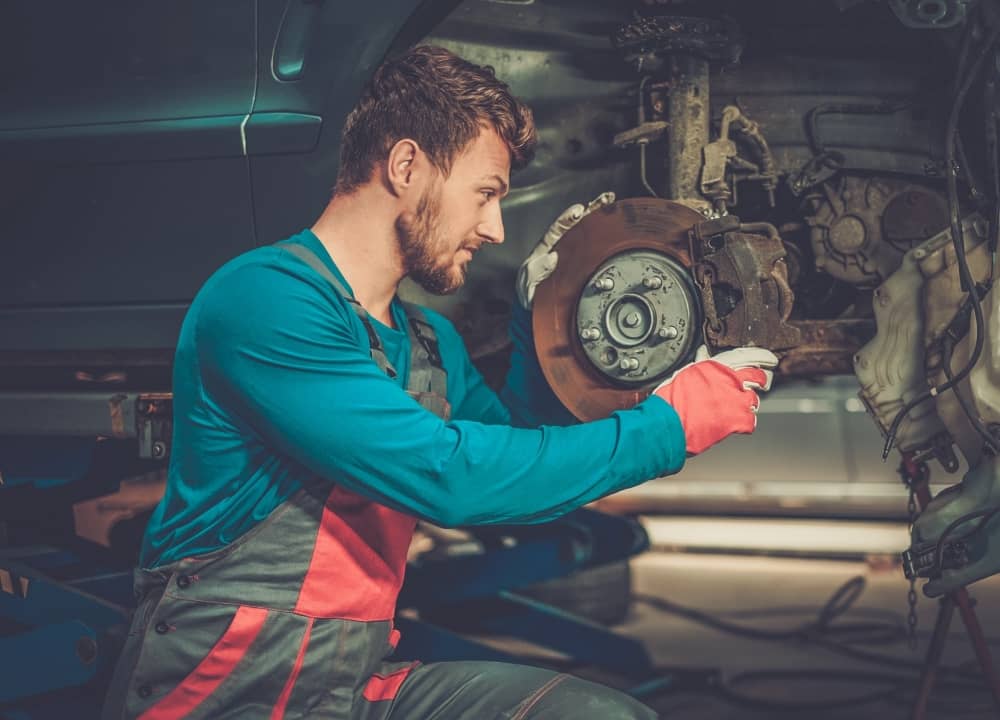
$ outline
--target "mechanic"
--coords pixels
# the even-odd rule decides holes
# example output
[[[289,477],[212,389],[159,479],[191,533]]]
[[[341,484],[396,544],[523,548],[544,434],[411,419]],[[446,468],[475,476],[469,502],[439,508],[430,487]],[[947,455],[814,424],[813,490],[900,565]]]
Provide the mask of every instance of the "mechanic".
[[[255,249],[228,262],[207,281],[189,308],[179,337],[173,377],[175,428],[166,491],[149,524],[135,581],[138,607],[105,704],[107,718],[239,717],[394,718],[647,718],[653,711],[619,692],[550,670],[499,663],[401,663],[390,659],[398,637],[392,619],[417,518],[446,526],[547,521],[602,496],[681,469],[685,459],[731,434],[754,430],[759,389],[768,389],[775,357],[763,349],[742,349],[687,365],[636,406],[598,421],[576,424],[545,385],[532,348],[528,319],[534,288],[556,268],[555,243],[574,222],[612,199],[610,194],[562,213],[520,271],[513,331],[517,346],[508,383],[498,398],[474,368],[457,332],[442,315],[399,301],[396,286],[407,275],[435,294],[456,291],[475,251],[504,240],[500,201],[508,191],[510,170],[528,163],[536,140],[531,113],[488,68],[473,65],[440,48],[419,47],[383,64],[367,85],[344,127],[339,174],[332,199],[313,227],[272,246]]]

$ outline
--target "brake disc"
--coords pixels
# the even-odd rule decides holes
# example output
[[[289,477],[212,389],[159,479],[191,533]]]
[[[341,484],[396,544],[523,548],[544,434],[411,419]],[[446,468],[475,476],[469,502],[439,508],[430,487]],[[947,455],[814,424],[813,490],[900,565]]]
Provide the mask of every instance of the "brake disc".
[[[558,245],[559,262],[553,275],[537,288],[533,308],[533,328],[536,351],[544,376],[561,402],[580,420],[593,420],[635,405],[669,374],[690,360],[701,339],[702,313],[699,296],[690,274],[691,259],[688,231],[704,219],[698,212],[672,201],[649,198],[627,199],[591,213],[563,236]]]

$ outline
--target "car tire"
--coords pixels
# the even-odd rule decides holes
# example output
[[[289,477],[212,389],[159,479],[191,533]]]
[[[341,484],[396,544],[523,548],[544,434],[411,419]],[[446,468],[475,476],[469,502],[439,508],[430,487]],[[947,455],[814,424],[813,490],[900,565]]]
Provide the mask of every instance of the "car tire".
[[[631,592],[631,569],[627,560],[620,560],[591,568],[587,568],[566,576],[541,583],[516,591],[520,594],[600,624],[613,625],[623,622],[628,614]]]

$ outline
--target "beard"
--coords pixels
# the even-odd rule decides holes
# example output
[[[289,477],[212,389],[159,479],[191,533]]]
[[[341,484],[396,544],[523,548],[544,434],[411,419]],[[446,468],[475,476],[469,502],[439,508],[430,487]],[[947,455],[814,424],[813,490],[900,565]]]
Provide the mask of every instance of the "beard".
[[[419,201],[415,212],[400,215],[396,222],[399,246],[404,272],[429,293],[437,295],[452,294],[461,287],[465,280],[465,268],[454,263],[452,254],[447,252],[448,244],[440,226],[439,197],[436,193],[432,199],[430,191],[425,191]]]

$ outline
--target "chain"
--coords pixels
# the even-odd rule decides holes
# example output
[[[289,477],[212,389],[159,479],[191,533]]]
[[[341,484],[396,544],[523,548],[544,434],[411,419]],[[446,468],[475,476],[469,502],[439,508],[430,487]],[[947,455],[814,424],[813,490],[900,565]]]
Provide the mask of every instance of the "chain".
[[[912,577],[909,582],[909,588],[907,596],[908,607],[907,624],[907,633],[908,645],[913,652],[917,650],[917,636],[916,632],[918,620],[916,611],[918,599],[916,588],[916,578]],[[907,478],[909,489],[908,511],[909,517],[909,529],[911,532],[917,517],[917,507],[915,495],[915,478]]]

